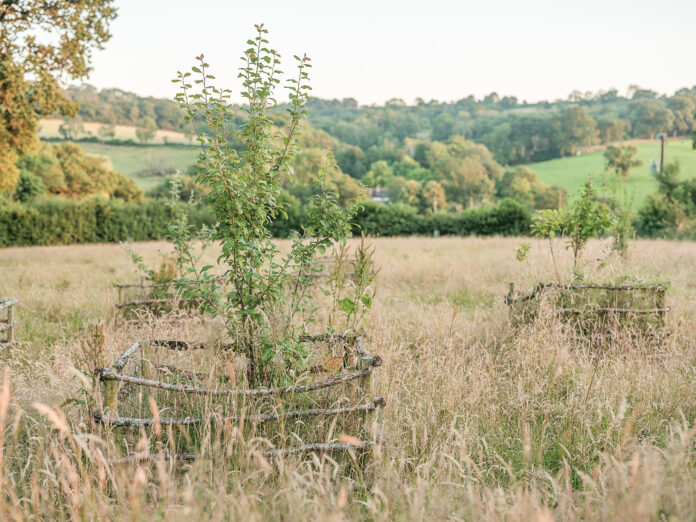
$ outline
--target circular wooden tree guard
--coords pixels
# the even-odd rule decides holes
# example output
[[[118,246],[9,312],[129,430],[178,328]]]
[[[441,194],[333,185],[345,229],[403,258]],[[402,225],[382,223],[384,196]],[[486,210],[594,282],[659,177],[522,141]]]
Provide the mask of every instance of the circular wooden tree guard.
[[[509,306],[514,319],[519,323],[532,322],[538,315],[541,302],[545,299],[551,300],[550,312],[574,326],[578,333],[578,339],[595,341],[608,339],[616,335],[627,333],[632,337],[662,337],[670,333],[665,327],[666,315],[671,309],[665,305],[665,295],[669,283],[612,285],[598,284],[566,284],[551,282],[538,284],[529,295],[518,296],[515,282],[509,282],[509,291],[505,298],[505,303]]]
[[[14,330],[18,322],[14,318],[14,306],[18,303],[18,299],[5,298],[0,300],[0,312],[5,312],[5,318],[0,319],[0,333],[5,332],[5,338],[0,340],[0,349],[5,349],[15,342],[15,334]]]
[[[381,358],[370,354],[362,346],[360,337],[351,335],[322,334],[302,336],[300,342],[329,342],[342,344],[344,353],[342,371],[325,379],[306,384],[298,384],[282,387],[267,387],[252,389],[228,388],[213,388],[164,382],[152,378],[149,365],[142,365],[139,371],[140,375],[133,375],[122,372],[128,363],[138,354],[146,355],[156,347],[179,351],[204,349],[204,344],[164,340],[134,342],[108,367],[97,370],[97,374],[103,385],[105,411],[93,414],[96,422],[115,427],[149,427],[155,425],[191,425],[204,424],[216,419],[223,422],[237,423],[241,421],[258,425],[266,422],[313,417],[339,416],[359,412],[363,417],[363,433],[370,434],[376,411],[386,405],[384,399],[373,396],[373,370],[381,365]],[[306,394],[358,380],[361,395],[355,403],[333,408],[311,408],[292,411],[284,408],[277,412],[239,416],[201,416],[146,418],[119,416],[119,383],[180,394],[190,394],[213,397],[256,397]],[[305,452],[324,452],[366,450],[378,443],[377,437],[350,443],[315,443],[262,451],[265,456],[289,455]],[[178,453],[165,457],[170,459],[191,460],[196,456],[190,453]],[[141,458],[130,455],[114,462],[128,462]],[[167,371],[185,375],[186,371],[166,366]],[[351,347],[356,355],[351,358],[347,354]]]

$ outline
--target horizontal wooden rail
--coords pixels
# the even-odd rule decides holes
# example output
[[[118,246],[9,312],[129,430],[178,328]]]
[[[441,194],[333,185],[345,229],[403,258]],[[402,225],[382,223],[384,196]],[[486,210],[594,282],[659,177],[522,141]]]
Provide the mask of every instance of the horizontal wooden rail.
[[[0,332],[4,331],[9,330],[15,327],[18,323],[16,320],[10,321],[12,322],[4,321],[0,322]]]
[[[551,282],[540,283],[534,288],[530,294],[516,298],[512,294],[508,293],[505,298],[507,304],[511,305],[528,301],[534,298],[547,288],[555,288],[565,290],[573,290],[596,289],[614,291],[650,291],[664,295],[664,293],[670,285],[663,283],[645,284],[623,285],[612,285],[588,283],[584,284],[579,283],[571,284]],[[514,283],[511,283],[511,289],[514,289]]]
[[[150,283],[146,282],[140,283],[115,283],[113,287],[120,288],[162,288],[174,286],[180,283],[178,281],[168,281],[170,282],[158,283]],[[200,281],[205,282],[212,281],[216,282],[227,279],[225,275],[221,275],[212,278],[206,281]],[[182,280],[182,285],[185,286],[186,280]]]
[[[99,378],[103,381],[119,381],[159,389],[166,391],[219,396],[253,396],[276,395],[295,393],[303,393],[326,388],[349,382],[367,375],[372,372],[373,366],[381,366],[381,358],[375,356],[372,363],[372,367],[342,374],[314,383],[306,385],[294,385],[285,387],[250,389],[213,389],[184,385],[178,385],[137,377],[125,375],[114,372],[110,369],[101,369],[97,371]]]
[[[659,291],[666,290],[669,285],[660,283],[650,284],[620,285],[597,284],[591,283],[583,284],[579,283],[573,284],[568,284],[552,282],[542,284],[547,287],[553,287],[563,289],[602,289],[614,291],[627,291],[642,290]]]
[[[224,416],[218,417],[213,415],[205,417],[186,417],[174,418],[162,417],[157,421],[153,418],[114,417],[96,413],[94,417],[94,421],[115,427],[138,426],[151,426],[158,422],[162,425],[195,425],[218,419],[223,422],[228,421],[236,423],[242,420],[257,424],[268,422],[302,417],[319,416],[330,416],[358,412],[373,411],[386,405],[385,399],[377,396],[371,403],[335,408],[317,408],[280,413],[254,414],[246,416]]]
[[[608,308],[598,307],[596,308],[557,308],[553,311],[560,313],[575,313],[579,314],[590,313],[631,313],[640,314],[663,313],[671,311],[670,307],[664,308],[638,309],[626,308]]]
[[[116,308],[121,308],[157,304],[166,304],[176,302],[202,302],[205,300],[202,298],[178,298],[175,296],[166,298],[133,300],[122,303],[116,305]]]
[[[158,347],[165,347],[174,350],[180,351],[192,349],[195,350],[208,348],[209,344],[175,340],[168,340],[157,339],[149,341],[136,341],[127,349],[121,354],[111,368],[118,371],[123,369],[132,355],[141,347],[141,342],[150,342],[151,346]],[[367,351],[362,348],[361,337],[350,334],[315,334],[317,335],[306,334],[299,337],[300,342],[342,342],[348,345],[354,345],[358,355],[370,355]],[[234,344],[223,344],[219,346],[224,350],[234,349]],[[378,360],[377,366],[381,363],[381,359]]]
[[[8,298],[4,299],[0,299],[0,310],[13,306],[13,305],[18,304],[19,300],[12,298]]]

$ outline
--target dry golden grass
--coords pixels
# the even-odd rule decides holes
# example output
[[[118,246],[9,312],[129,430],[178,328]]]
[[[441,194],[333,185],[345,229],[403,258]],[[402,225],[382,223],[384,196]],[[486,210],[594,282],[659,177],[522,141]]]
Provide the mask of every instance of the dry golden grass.
[[[154,144],[181,143],[189,144],[191,141],[186,133],[162,129],[158,129],[150,143]],[[59,128],[63,123],[62,119],[49,118],[40,120],[38,136],[42,138],[62,138]],[[114,139],[138,141],[135,126],[119,125],[114,125]],[[78,138],[92,136],[99,136],[99,132],[104,124],[99,122],[83,122],[84,133],[76,137]]]
[[[604,241],[590,244],[583,269],[594,279],[611,280],[623,274],[672,282],[667,301],[673,309],[667,324],[674,333],[660,345],[619,343],[600,353],[569,342],[562,326],[547,320],[513,331],[503,299],[509,279],[525,290],[553,273],[543,243],[534,243],[529,265],[514,260],[515,239],[442,238],[438,239],[374,239],[378,273],[376,302],[369,316],[369,349],[385,360],[378,372],[377,392],[385,398],[383,447],[363,476],[344,459],[317,457],[270,462],[253,451],[253,441],[243,440],[238,433],[202,433],[208,448],[235,452],[236,459],[207,458],[185,465],[162,461],[132,466],[110,465],[104,459],[117,453],[110,433],[92,427],[81,404],[55,407],[93,385],[79,373],[80,341],[89,327],[104,317],[115,296],[110,284],[135,276],[127,256],[118,245],[18,248],[0,250],[0,296],[20,298],[18,345],[2,356],[11,383],[0,392],[0,467],[0,510],[6,519],[187,519],[386,520],[497,519],[524,520],[679,520],[696,518],[696,339],[693,309],[696,244],[684,242],[634,241],[627,262],[606,255]],[[108,326],[105,359],[111,361],[133,339],[150,336],[186,338],[218,334],[218,324],[194,318],[174,322],[164,319],[138,325]],[[164,243],[135,244],[135,249],[153,262]],[[139,448],[156,447],[152,433],[143,432]],[[375,481],[369,491],[355,478]],[[570,257],[564,252],[562,269],[567,273]]]

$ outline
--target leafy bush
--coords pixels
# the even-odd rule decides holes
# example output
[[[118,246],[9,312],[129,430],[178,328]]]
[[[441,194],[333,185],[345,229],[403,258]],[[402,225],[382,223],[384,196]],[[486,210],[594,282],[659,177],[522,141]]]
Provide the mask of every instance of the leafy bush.
[[[132,180],[113,170],[108,159],[99,156],[85,155],[79,145],[72,143],[53,145],[44,143],[39,151],[34,156],[26,156],[20,159],[17,164],[23,176],[32,175],[39,178],[49,193],[73,197],[83,197],[98,194],[112,196],[127,201],[142,201],[143,193]],[[18,193],[17,198],[23,197]]]
[[[19,179],[15,191],[15,195],[19,201],[26,202],[31,200],[37,196],[46,193],[47,189],[42,179],[34,173],[26,171],[20,171]]]
[[[670,198],[664,194],[658,194],[648,196],[643,207],[639,210],[636,222],[636,230],[639,235],[649,237],[661,237],[672,234],[679,229],[685,218],[683,209],[679,202]]]

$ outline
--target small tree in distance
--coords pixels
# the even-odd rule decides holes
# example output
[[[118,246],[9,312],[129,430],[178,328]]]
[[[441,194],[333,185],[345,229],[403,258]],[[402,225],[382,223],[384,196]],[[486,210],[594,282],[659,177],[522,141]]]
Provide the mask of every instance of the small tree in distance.
[[[566,248],[573,251],[573,271],[577,277],[580,257],[590,238],[599,237],[612,227],[616,218],[604,202],[599,201],[591,179],[587,179],[582,192],[569,208],[564,211],[554,210],[546,210],[538,211],[532,219],[531,229],[534,236],[547,239],[551,255],[556,278],[560,283],[561,279],[558,269],[552,240],[557,236],[566,237]],[[527,260],[529,249],[525,247],[516,250],[516,256],[519,261]]]
[[[153,118],[149,117],[143,117],[138,120],[137,125],[136,132],[136,136],[139,141],[143,143],[147,143],[153,140],[155,136],[157,129],[156,123]]]
[[[637,148],[633,146],[624,146],[618,147],[610,145],[606,149],[604,153],[605,162],[607,170],[613,169],[616,174],[625,180],[630,176],[630,172],[633,167],[641,166],[643,162],[636,158],[637,152]]]

